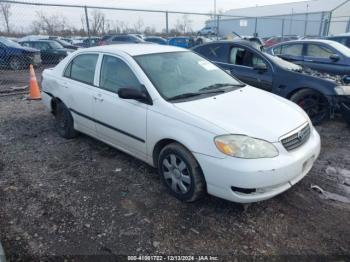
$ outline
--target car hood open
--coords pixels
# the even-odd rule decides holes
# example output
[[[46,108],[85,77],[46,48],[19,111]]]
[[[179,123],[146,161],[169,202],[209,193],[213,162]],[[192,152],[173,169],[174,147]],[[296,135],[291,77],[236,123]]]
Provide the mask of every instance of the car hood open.
[[[241,134],[266,140],[272,142],[277,142],[279,138],[302,125],[308,120],[304,112],[298,107],[287,100],[272,94],[247,85],[246,87],[230,92],[207,98],[191,101],[179,103],[175,103],[174,106],[184,111],[207,121],[221,128],[228,134]]]

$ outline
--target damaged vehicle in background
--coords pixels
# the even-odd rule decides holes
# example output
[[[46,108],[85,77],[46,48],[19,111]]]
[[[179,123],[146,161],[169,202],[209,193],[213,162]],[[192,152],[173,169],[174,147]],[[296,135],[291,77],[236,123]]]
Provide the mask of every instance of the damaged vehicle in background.
[[[127,44],[123,45],[108,45],[76,51],[54,68],[43,70],[42,93],[43,101],[56,118],[57,130],[62,137],[71,138],[76,136],[78,131],[85,133],[146,162],[152,166],[158,168],[161,179],[170,193],[180,200],[188,202],[198,199],[206,192],[215,196],[232,201],[244,203],[260,201],[273,197],[287,190],[301,180],[311,169],[320,152],[320,137],[306,113],[294,103],[275,95],[244,84],[212,63],[191,51],[176,47],[161,45],[152,45]]]
[[[334,76],[317,72],[310,69],[305,69],[300,66],[288,62],[282,59],[260,51],[256,48],[256,44],[245,40],[238,40],[236,41],[225,41],[215,42],[195,47],[194,51],[210,60],[245,83],[276,94],[288,99],[294,102],[304,109],[312,120],[314,124],[318,124],[332,116],[339,110],[350,124],[350,80],[348,77]]]

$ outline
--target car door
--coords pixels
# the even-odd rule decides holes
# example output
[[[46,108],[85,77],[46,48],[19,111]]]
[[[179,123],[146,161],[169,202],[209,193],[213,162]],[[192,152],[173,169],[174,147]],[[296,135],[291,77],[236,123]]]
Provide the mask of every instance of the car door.
[[[314,43],[307,43],[306,46],[304,61],[304,65],[318,71],[323,72],[335,74],[345,74],[349,70],[343,62],[344,58],[343,55],[331,47],[324,44]],[[339,59],[332,59],[331,56],[337,54]]]
[[[303,53],[304,45],[303,43],[292,43],[290,44],[283,44],[276,47],[272,49],[274,55],[278,56],[283,59],[288,61],[302,66],[304,61]]]
[[[93,98],[96,91],[94,86],[96,67],[99,55],[92,53],[90,54],[83,54],[75,56],[64,70],[63,78],[60,84],[63,90],[63,97],[60,97],[72,113],[74,119],[74,123],[77,129],[82,132],[96,137],[96,127],[93,118],[94,117],[93,110]]]
[[[273,70],[270,64],[259,52],[249,48],[243,46],[231,44],[229,51],[229,59],[228,63],[231,74],[235,76],[243,82],[249,85],[266,90],[267,91],[271,91],[273,82]]]
[[[98,87],[94,95],[93,105],[94,117],[96,120],[97,134],[100,139],[112,145],[132,154],[137,156],[142,159],[145,159],[146,153],[146,126],[148,105],[138,101],[121,99],[117,93],[120,88],[129,88],[142,89],[146,88],[140,82],[126,61],[119,57],[104,54],[100,62]]]

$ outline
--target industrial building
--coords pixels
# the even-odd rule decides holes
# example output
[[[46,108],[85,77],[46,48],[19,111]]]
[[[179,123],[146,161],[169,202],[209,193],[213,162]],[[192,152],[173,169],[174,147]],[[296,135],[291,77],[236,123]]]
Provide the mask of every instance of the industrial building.
[[[255,32],[261,37],[292,35],[309,36],[322,36],[340,34],[350,31],[350,0],[309,0],[311,1],[294,2],[283,4],[268,5],[237,9],[233,9],[226,12],[221,16],[218,16],[217,19],[207,21],[207,26],[216,27],[220,36],[225,36],[230,35],[233,31],[241,35],[254,35]]]

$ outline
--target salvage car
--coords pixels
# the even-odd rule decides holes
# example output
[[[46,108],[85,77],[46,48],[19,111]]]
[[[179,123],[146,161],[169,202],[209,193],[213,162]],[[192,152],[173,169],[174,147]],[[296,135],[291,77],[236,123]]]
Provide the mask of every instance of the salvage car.
[[[95,47],[77,51],[66,58],[53,69],[47,69],[43,71],[42,91],[43,101],[56,118],[57,130],[62,137],[73,138],[80,132],[87,134],[144,161],[159,170],[160,176],[169,192],[178,199],[189,202],[197,199],[207,192],[212,195],[232,201],[246,203],[268,199],[287,190],[299,181],[309,172],[320,152],[320,137],[306,113],[294,103],[275,95],[244,84],[209,61],[190,51],[176,47],[157,45],[126,44]]]
[[[66,49],[61,45],[55,41],[53,40],[36,40],[32,41],[29,41],[19,42],[22,46],[35,48],[39,50],[40,50],[42,62],[46,64],[56,64],[62,60],[70,53],[74,51],[70,49]]]
[[[19,70],[24,68],[28,68],[30,64],[37,66],[41,64],[40,51],[36,49],[24,47],[15,42],[4,37],[0,37],[0,66],[7,67],[13,70]]]
[[[272,55],[278,56],[283,59],[299,65],[313,69],[322,72],[339,75],[350,75],[350,49],[343,45],[337,42],[329,40],[298,40],[296,41],[291,41],[276,45],[275,45],[265,50]]]
[[[333,117],[335,111],[340,110],[347,120],[350,112],[347,108],[350,107],[350,91],[348,86],[350,81],[339,76],[333,76],[308,69],[304,69],[297,65],[288,62],[263,52],[256,48],[256,43],[243,40],[237,40],[235,41],[225,41],[215,42],[195,47],[193,50],[197,53],[207,58],[245,83],[264,90],[277,94],[294,102],[304,109],[312,120],[314,124],[318,124],[330,117]]]

